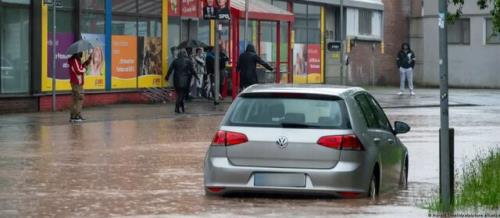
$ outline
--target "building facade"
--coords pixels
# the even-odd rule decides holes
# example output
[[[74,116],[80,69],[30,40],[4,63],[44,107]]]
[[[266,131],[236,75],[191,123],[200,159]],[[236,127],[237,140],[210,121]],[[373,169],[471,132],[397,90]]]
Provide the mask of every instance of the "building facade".
[[[475,1],[465,1],[463,8],[463,14],[461,18],[455,22],[448,24],[449,81],[449,85],[453,87],[480,88],[500,88],[500,69],[496,66],[500,60],[500,33],[493,33],[491,17],[490,13],[491,7],[484,10],[480,10]],[[417,63],[415,75],[415,81],[419,84],[427,86],[435,86],[439,85],[439,54],[437,49],[439,44],[438,37],[439,32],[438,25],[438,2],[433,0],[419,0],[413,2],[412,7],[411,30],[411,44],[417,55]],[[449,11],[452,12],[456,11],[456,7],[450,4]]]
[[[92,62],[86,73],[85,85],[86,95],[85,106],[127,102],[144,102],[148,99],[142,94],[145,89],[169,86],[164,79],[168,65],[174,58],[177,52],[176,45],[187,39],[196,39],[210,45],[219,42],[223,51],[230,57],[222,91],[223,96],[236,96],[239,78],[234,66],[238,56],[244,49],[244,0],[230,0],[232,21],[220,23],[220,40],[215,39],[216,26],[214,21],[204,20],[202,16],[203,1],[187,0],[66,0],[56,9],[55,32],[52,6],[45,5],[43,0],[0,0],[0,52],[1,64],[0,85],[0,112],[47,111],[51,109],[53,88],[57,93],[57,109],[67,108],[71,102],[68,66],[66,62],[69,57],[65,52],[70,44],[80,39],[92,41],[97,47],[92,50]],[[407,39],[407,9],[409,0],[307,0],[250,0],[248,40],[255,45],[260,56],[276,69],[276,73],[262,73],[268,82],[289,83],[320,83],[361,85],[372,84],[396,84],[398,75],[394,65],[394,58],[401,43]],[[57,64],[53,66],[53,39],[55,35]],[[348,62],[344,74],[340,72],[341,60]],[[341,1],[344,18],[340,19]],[[337,46],[344,40],[343,50]],[[52,88],[52,80],[55,76],[56,84]],[[85,52],[84,59],[91,55]],[[341,20],[344,24],[341,31]]]

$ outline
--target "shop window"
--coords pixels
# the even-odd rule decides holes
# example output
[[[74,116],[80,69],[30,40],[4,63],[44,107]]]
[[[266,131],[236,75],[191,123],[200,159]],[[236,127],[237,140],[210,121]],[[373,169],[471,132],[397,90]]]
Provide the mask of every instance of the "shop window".
[[[284,0],[273,0],[272,4],[277,7],[283,10],[289,11],[288,10],[288,2]]]
[[[168,55],[168,59],[169,65],[176,57],[176,52],[175,48],[180,42],[180,27],[179,22],[180,24],[180,18],[176,17],[169,17],[168,24],[168,44],[169,48]]]
[[[257,34],[257,21],[253,20],[249,20],[248,26],[247,39],[249,43],[247,44],[253,44],[256,48],[258,53],[258,49]],[[247,49],[243,46],[245,45],[244,40],[244,39],[245,20],[241,18],[240,22],[240,29],[239,27],[240,35],[240,53],[242,53]]]
[[[62,7],[57,8],[56,15],[56,34],[55,34],[57,46],[56,51],[57,56],[56,65],[53,64],[53,60],[54,56],[53,51],[53,45],[55,44],[53,40],[53,12],[52,7],[48,7],[48,34],[47,38],[48,60],[48,74],[41,79],[49,82],[55,72],[55,78],[59,80],[64,80],[69,82],[70,72],[67,62],[71,55],[66,54],[66,50],[71,44],[77,40],[79,36],[75,34],[77,31],[75,23],[75,14],[77,14],[74,5],[74,1],[62,1]],[[68,90],[69,86],[62,89]]]
[[[210,21],[208,20],[199,20],[198,27],[198,40],[208,45],[210,44]]]
[[[30,17],[30,13],[29,8],[23,6],[19,7],[0,8],[0,65],[1,69],[0,74],[0,94],[13,93],[29,93],[30,71]]]
[[[492,19],[490,18],[488,18],[485,20],[486,24],[486,36],[485,34],[486,39],[485,40],[487,44],[500,44],[500,32],[498,32],[494,31]]]
[[[1,0],[0,2],[6,3],[19,4],[29,5],[31,2],[31,0]]]
[[[261,21],[261,33],[260,40],[261,38],[260,46],[260,50],[259,48],[261,58],[267,62],[270,63],[273,68],[275,68],[276,56],[276,50],[277,46],[276,41],[276,32],[277,34],[276,26],[276,22],[271,22]]]
[[[81,19],[80,17],[81,24],[80,28],[82,33],[103,34],[105,33],[105,1],[103,0],[80,0],[81,14]]]
[[[448,44],[459,44],[466,45],[470,44],[470,19],[466,18],[461,19],[457,20],[453,23],[451,23],[447,26],[448,36]]]
[[[86,10],[104,11],[105,9],[105,0],[80,0],[80,6],[82,10],[88,9]]]

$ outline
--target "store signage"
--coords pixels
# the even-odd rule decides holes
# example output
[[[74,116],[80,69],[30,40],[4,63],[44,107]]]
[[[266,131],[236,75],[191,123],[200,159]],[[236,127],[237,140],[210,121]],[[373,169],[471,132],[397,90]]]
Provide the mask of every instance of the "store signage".
[[[341,49],[341,42],[329,42],[327,45],[328,52],[329,51],[340,51]]]
[[[198,17],[198,1],[200,0],[181,0],[181,16],[188,17]]]
[[[168,9],[168,15],[171,16],[179,16],[180,14],[180,7],[179,0],[169,0]]]

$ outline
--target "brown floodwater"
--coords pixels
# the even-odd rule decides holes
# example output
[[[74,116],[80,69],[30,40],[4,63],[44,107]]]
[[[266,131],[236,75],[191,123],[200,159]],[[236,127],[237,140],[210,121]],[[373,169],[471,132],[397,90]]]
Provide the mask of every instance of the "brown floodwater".
[[[383,217],[396,216],[422,217],[427,215],[427,211],[419,207],[438,191],[438,144],[439,108],[415,108],[410,109],[387,109],[390,119],[407,121],[412,127],[412,131],[400,137],[409,149],[410,160],[409,189],[385,194],[375,201],[363,199],[348,200],[325,198],[290,196],[253,196],[205,197],[203,189],[203,158],[222,116],[183,116],[146,119],[91,121],[79,124],[59,123],[44,124],[29,122],[25,124],[0,125],[0,217],[58,217],[163,216],[178,217],[182,216],[225,217],[285,217],[344,216],[348,217],[367,216]],[[482,151],[500,145],[500,130],[499,107],[458,107],[451,110],[452,126],[456,128],[456,148],[455,159],[459,168],[467,159]],[[471,119],[469,114],[481,114]]]

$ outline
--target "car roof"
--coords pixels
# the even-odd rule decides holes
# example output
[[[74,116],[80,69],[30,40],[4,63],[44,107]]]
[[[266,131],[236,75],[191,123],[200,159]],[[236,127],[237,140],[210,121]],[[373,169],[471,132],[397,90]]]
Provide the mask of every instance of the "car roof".
[[[336,85],[312,84],[257,84],[249,87],[242,92],[242,94],[257,93],[296,93],[311,94],[326,95],[344,97],[355,93],[361,91],[366,91],[359,87],[340,86]]]

